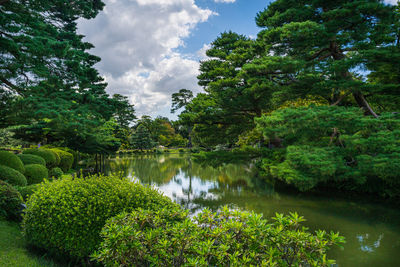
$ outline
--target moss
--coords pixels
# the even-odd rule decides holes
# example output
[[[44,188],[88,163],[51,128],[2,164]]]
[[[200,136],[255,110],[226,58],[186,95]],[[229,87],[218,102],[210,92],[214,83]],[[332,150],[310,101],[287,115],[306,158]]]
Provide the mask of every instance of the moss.
[[[0,151],[0,165],[6,166],[14,169],[20,172],[20,173],[24,173],[25,170],[24,165],[20,159],[19,160],[18,156],[10,152],[6,151]]]

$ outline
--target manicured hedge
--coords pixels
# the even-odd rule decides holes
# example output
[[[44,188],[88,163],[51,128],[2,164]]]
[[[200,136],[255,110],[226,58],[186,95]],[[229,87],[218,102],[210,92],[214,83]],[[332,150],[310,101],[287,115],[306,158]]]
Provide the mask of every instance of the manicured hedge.
[[[14,187],[9,184],[5,182],[0,180],[0,217],[6,218],[8,220],[20,220],[21,218],[22,203],[23,203],[21,195]]]
[[[25,170],[24,165],[22,162],[18,157],[18,156],[10,152],[6,151],[0,151],[0,165],[6,166],[14,169],[22,173],[24,173]]]
[[[30,154],[19,154],[17,155],[23,163],[24,165],[35,164],[40,164],[44,166],[46,166],[46,161],[41,157],[36,155]]]
[[[41,183],[43,180],[48,178],[48,171],[45,166],[38,164],[31,164],[25,166],[25,174],[27,181],[28,185]]]
[[[325,266],[333,266],[335,261],[327,259],[327,252],[332,245],[339,245],[344,243],[344,238],[335,233],[328,234],[324,231],[310,232],[300,224],[304,219],[296,214],[285,216],[277,214],[271,223],[264,219],[258,214],[235,210],[231,210],[226,207],[217,212],[205,210],[192,219],[180,211],[168,209],[156,211],[137,210],[129,214],[123,213],[109,220],[101,233],[104,239],[99,250],[92,256],[106,266]]]
[[[58,155],[58,156],[60,159],[60,161],[58,165],[63,171],[64,172],[66,172],[71,169],[72,166],[74,161],[74,158],[72,154],[68,152],[62,150],[60,149],[54,148],[50,150],[54,152]]]
[[[21,173],[14,169],[9,167],[0,165],[0,180],[2,180],[12,185],[25,186],[27,185],[27,181],[25,176]]]
[[[54,168],[49,171],[49,177],[52,178],[57,179],[61,178],[61,176],[65,173],[58,167]]]
[[[161,195],[157,190],[113,176],[93,176],[84,178],[54,180],[53,182],[46,182],[28,199],[24,225],[25,238],[29,244],[56,254],[61,254],[76,258],[86,258],[94,252],[101,242],[100,231],[105,224],[106,220],[124,211],[132,211],[138,208],[157,210],[163,207],[171,209],[178,207],[169,198]]]
[[[50,169],[57,166],[57,159],[56,154],[52,151],[45,149],[40,149],[35,148],[31,149],[27,149],[23,151],[23,154],[31,154],[39,156],[43,158],[46,162],[46,166]]]

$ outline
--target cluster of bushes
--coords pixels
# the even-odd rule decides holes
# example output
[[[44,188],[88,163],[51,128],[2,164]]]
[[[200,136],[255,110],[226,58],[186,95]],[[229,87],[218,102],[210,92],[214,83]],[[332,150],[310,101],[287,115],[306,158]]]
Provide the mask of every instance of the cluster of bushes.
[[[14,192],[17,188],[21,192],[24,199],[37,188],[37,184],[41,183],[44,179],[51,178],[58,178],[62,176],[64,171],[68,171],[72,166],[74,159],[71,153],[58,149],[38,149],[34,148],[24,150],[22,154],[16,154],[6,151],[0,151],[0,181],[2,181],[1,187],[5,190],[1,191],[2,205],[7,202],[5,199],[9,198],[9,202],[21,197],[20,193],[17,198],[16,196],[8,192]],[[16,205],[10,205],[9,209],[14,209],[14,212],[21,212],[20,208],[16,209]],[[0,214],[9,214],[10,210],[6,211],[1,207]],[[4,217],[17,219],[17,216],[7,216]],[[11,187],[15,187],[13,191],[8,190]],[[5,182],[8,186],[4,185]]]
[[[87,178],[65,179],[48,182],[39,188],[28,200],[23,226],[26,239],[30,245],[46,250],[51,253],[86,261],[90,258],[108,266],[242,266],[257,265],[280,266],[298,265],[311,266],[327,266],[334,262],[326,258],[326,253],[331,245],[344,243],[344,239],[337,234],[320,231],[313,234],[299,224],[304,220],[295,214],[288,216],[277,215],[273,222],[268,222],[259,215],[252,213],[230,210],[226,208],[218,212],[204,211],[192,219],[180,206],[161,194],[155,189],[114,176],[92,176]]]
[[[313,106],[309,107],[286,108],[277,110],[256,120],[259,129],[272,148],[264,157],[260,165],[265,174],[283,181],[294,186],[303,191],[307,191],[319,186],[327,186],[389,197],[400,200],[400,115],[392,113],[382,113],[378,119],[364,115],[361,109],[332,106]]]

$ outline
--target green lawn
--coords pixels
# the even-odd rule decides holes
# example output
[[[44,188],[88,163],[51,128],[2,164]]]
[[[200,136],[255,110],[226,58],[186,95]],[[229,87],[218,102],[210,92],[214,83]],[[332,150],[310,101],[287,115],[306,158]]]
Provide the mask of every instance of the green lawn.
[[[45,267],[49,266],[56,267],[60,266],[52,261],[31,253],[27,249],[25,246],[25,241],[21,233],[21,229],[19,224],[11,222],[4,221],[0,221],[0,266],[7,266],[36,267]]]

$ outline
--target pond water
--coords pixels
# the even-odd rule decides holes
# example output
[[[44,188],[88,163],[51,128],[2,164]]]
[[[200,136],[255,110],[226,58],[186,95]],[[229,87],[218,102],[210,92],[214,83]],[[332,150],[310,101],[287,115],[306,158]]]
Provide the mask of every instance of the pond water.
[[[384,205],[358,201],[351,201],[338,198],[331,198],[313,197],[295,193],[276,192],[273,187],[255,178],[254,169],[250,166],[231,164],[216,168],[197,164],[186,154],[164,154],[117,158],[108,161],[105,173],[120,172],[127,177],[140,180],[143,184],[151,184],[178,203],[196,213],[207,207],[214,209],[224,205],[228,205],[261,213],[267,218],[273,217],[276,212],[283,213],[296,212],[308,219],[304,224],[312,230],[323,229],[329,231],[338,231],[347,238],[344,249],[335,248],[329,252],[330,258],[336,259],[339,266],[400,266],[400,210],[386,207]]]

